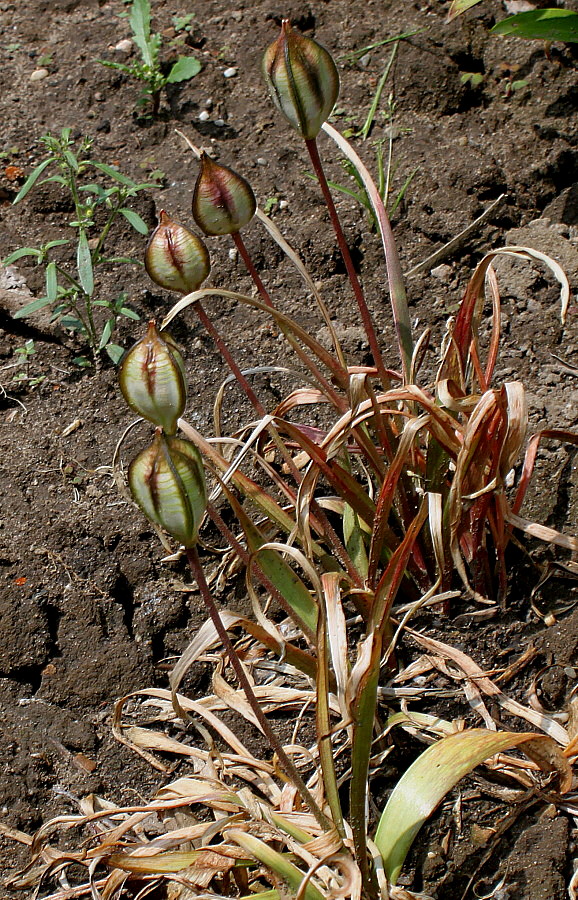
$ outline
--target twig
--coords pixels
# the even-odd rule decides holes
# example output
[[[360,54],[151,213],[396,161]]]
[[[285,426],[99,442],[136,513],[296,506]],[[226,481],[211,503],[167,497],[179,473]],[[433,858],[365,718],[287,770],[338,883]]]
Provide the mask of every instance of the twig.
[[[469,237],[476,229],[486,222],[496,208],[505,198],[507,194],[501,194],[483,213],[468,226],[445,245],[405,273],[405,277],[411,277],[432,268],[438,263],[447,258],[464,243],[465,239]]]

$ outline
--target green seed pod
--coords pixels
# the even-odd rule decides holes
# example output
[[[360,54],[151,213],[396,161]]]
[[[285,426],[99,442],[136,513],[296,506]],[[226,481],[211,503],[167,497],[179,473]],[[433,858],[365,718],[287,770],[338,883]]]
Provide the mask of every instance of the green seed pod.
[[[128,476],[129,486],[134,500],[148,519],[165,529],[173,538],[188,548],[196,544],[207,501],[205,475],[201,457],[196,447],[188,441],[164,435],[161,429],[157,429],[152,444],[138,455],[129,466]]]
[[[145,254],[145,268],[151,279],[157,284],[165,289],[186,294],[195,291],[208,276],[210,269],[210,260],[208,251],[202,240],[179,224],[171,220],[164,210],[161,210],[158,225],[151,236]]]
[[[192,203],[192,213],[197,224],[206,235],[217,235],[234,234],[251,221],[256,209],[256,201],[252,188],[246,180],[229,168],[218,164],[203,152],[200,158],[201,168],[195,185]]]
[[[128,405],[137,413],[163,429],[169,435],[175,434],[178,420],[184,411],[187,395],[183,360],[176,344],[170,335],[164,332],[162,338],[157,329],[155,323],[151,320],[145,336],[134,345],[126,354],[120,368],[119,375],[120,388]]]
[[[263,60],[263,73],[274,103],[296,131],[306,140],[314,139],[331,113],[339,92],[339,78],[336,66],[329,52],[313,40],[293,31],[287,19],[282,22],[281,35],[266,51]]]

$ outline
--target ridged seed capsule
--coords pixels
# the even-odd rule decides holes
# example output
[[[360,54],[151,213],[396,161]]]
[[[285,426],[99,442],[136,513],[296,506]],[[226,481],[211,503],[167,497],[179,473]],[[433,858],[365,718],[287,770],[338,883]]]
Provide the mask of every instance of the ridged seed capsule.
[[[202,240],[183,226],[171,220],[164,210],[161,210],[158,224],[149,241],[145,254],[145,268],[151,279],[157,284],[165,289],[186,294],[198,289],[210,272],[210,260],[208,251]]]
[[[193,547],[197,542],[199,530],[207,503],[205,476],[201,457],[196,447],[188,441],[164,435],[161,429],[157,429],[152,444],[138,455],[129,466],[128,479],[130,490],[134,500],[147,518],[163,528],[176,540],[187,548]]]
[[[234,234],[250,222],[256,210],[256,201],[252,188],[246,180],[229,168],[218,164],[203,152],[200,158],[200,171],[195,185],[192,204],[192,212],[196,223],[206,235],[213,236],[217,235]]]
[[[329,52],[315,41],[296,32],[292,28],[288,19],[282,21],[280,37],[266,49],[263,61],[263,73],[274,103],[296,131],[306,140],[314,139],[331,113],[339,92],[339,78],[336,66]]]
[[[167,435],[175,434],[179,417],[183,414],[186,404],[187,392],[183,360],[176,344],[170,335],[164,332],[162,338],[152,320],[148,326],[146,334],[126,354],[119,370],[119,381],[121,390],[127,403],[135,412],[163,429]]]

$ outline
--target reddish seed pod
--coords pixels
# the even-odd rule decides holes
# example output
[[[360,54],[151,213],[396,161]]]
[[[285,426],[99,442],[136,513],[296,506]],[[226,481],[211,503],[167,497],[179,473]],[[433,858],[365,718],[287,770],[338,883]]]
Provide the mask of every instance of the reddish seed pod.
[[[129,467],[128,478],[130,490],[134,500],[148,519],[162,527],[186,548],[192,547],[196,544],[200,527],[207,503],[206,485],[202,459],[197,449],[191,442],[173,437],[167,437],[161,429],[157,429],[152,444],[135,458]]]
[[[192,212],[196,223],[206,235],[213,236],[217,235],[234,234],[251,221],[256,209],[256,201],[252,188],[246,180],[228,167],[218,164],[203,152],[200,158],[200,171],[195,185],[192,204]]]
[[[210,273],[210,260],[208,251],[203,241],[183,226],[171,220],[164,210],[161,210],[158,225],[151,237],[145,252],[145,269],[154,282],[165,289],[186,294],[197,290]]]
[[[146,334],[126,354],[119,370],[119,384],[127,404],[138,414],[160,427],[169,435],[175,434],[179,417],[183,414],[186,405],[187,393],[183,359],[175,342],[168,333],[159,334],[154,321],[150,321]]]
[[[315,41],[293,30],[288,19],[282,21],[280,37],[266,49],[263,61],[263,73],[274,103],[296,131],[305,139],[314,139],[331,113],[339,92],[339,78],[336,66],[329,52]]]

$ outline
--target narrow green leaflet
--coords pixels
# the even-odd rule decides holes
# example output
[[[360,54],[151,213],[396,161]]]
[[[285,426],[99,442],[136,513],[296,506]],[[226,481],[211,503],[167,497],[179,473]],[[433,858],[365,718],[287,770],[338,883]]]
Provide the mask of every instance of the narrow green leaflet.
[[[133,0],[129,20],[135,42],[141,52],[144,63],[152,68],[154,64],[150,42],[150,5],[149,0]]]
[[[38,165],[27,179],[14,200],[12,204],[16,204],[24,198],[37,181],[46,168],[55,161],[53,157],[49,157]]]
[[[135,182],[131,179],[113,167],[101,162],[90,160],[90,165],[102,172],[112,179],[128,187],[135,188]]]
[[[551,738],[533,733],[492,732],[481,728],[456,733],[442,739],[425,750],[414,762],[395,785],[380,819],[374,841],[382,856],[387,877],[391,883],[395,884],[408,851],[421,826],[449,791],[478,765],[497,753],[532,742],[532,757],[538,761],[533,746],[544,745],[544,757],[549,753],[551,760],[561,759],[560,769],[564,762],[560,749]]]
[[[121,307],[118,313],[134,321],[140,321],[141,318],[140,315],[133,310],[127,307]]]
[[[35,300],[16,311],[13,315],[13,319],[19,319],[27,316],[47,306],[51,305],[51,300],[47,297],[43,297]]]
[[[578,42],[578,13],[563,9],[542,9],[520,13],[507,18],[496,25],[491,29],[492,34],[517,36],[518,38],[570,42]]]
[[[119,345],[113,343],[109,343],[105,348],[107,354],[114,364],[118,365],[123,356],[125,351],[124,348]]]
[[[140,234],[147,235],[149,230],[148,227],[142,218],[134,211],[126,208],[121,208],[119,211],[135,230]]]
[[[56,301],[58,294],[58,290],[56,266],[54,262],[50,262],[46,267],[45,273],[46,289],[46,295],[51,303]]]
[[[115,317],[110,317],[105,324],[102,332],[98,348],[100,350],[104,349],[107,345],[114,329],[115,323],[116,322]]]
[[[79,164],[77,159],[74,155],[70,150],[64,150],[63,155],[68,165],[74,172],[78,172],[79,168]]]
[[[1,262],[2,266],[7,266],[24,257],[33,256],[39,259],[42,257],[41,251],[33,248],[21,248],[4,258]]]
[[[468,9],[482,1],[480,0],[453,0],[448,13],[448,22],[460,15]]]
[[[201,64],[199,60],[192,56],[180,57],[172,67],[167,78],[167,83],[177,83],[191,79],[198,74],[201,69]]]
[[[91,254],[86,233],[80,230],[77,252],[77,266],[80,282],[83,289],[86,294],[91,297],[94,291],[94,278]]]

